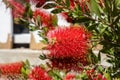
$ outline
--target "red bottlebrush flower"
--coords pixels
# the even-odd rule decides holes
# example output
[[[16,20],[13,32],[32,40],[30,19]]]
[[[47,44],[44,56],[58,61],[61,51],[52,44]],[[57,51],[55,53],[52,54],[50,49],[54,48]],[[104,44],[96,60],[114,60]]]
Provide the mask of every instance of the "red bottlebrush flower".
[[[103,80],[108,80],[105,78],[105,77],[101,79]]]
[[[92,79],[95,80],[97,80],[97,78]]]
[[[75,0],[70,0],[70,9],[73,10],[74,10],[75,6],[75,3],[74,5]]]
[[[21,4],[13,0],[10,0],[8,1],[9,3],[12,7],[12,11],[14,18],[17,18],[22,17],[25,11],[25,7]]]
[[[70,57],[80,59],[82,58],[82,60],[84,56],[86,56],[88,48],[88,40],[89,42],[88,36],[85,35],[89,35],[87,31],[81,26],[77,27],[72,26],[69,28],[60,28],[53,30],[49,32],[48,32],[47,36],[50,43],[48,47],[48,49],[49,49],[51,53],[50,56],[54,58],[72,58]],[[52,40],[54,40],[54,44],[53,42]]]
[[[6,74],[21,74],[21,69],[23,66],[23,62],[16,62],[16,63],[2,64],[0,64],[0,71],[3,75]]]
[[[64,68],[68,68],[68,69],[72,68],[73,70],[73,68],[78,69],[76,68],[79,63],[84,64],[82,65],[86,65],[87,61],[86,58],[89,46],[88,47],[88,42],[90,38],[89,36],[88,38],[89,33],[81,26],[76,26],[78,27],[72,26],[69,28],[60,28],[53,30],[49,32],[48,32],[47,36],[48,38],[49,44],[47,48],[50,52],[50,54],[48,55],[51,59],[52,63],[55,67]]]
[[[64,79],[65,80],[74,80],[75,76],[75,74],[67,74]]]
[[[102,79],[103,75],[102,74],[98,74],[98,79]]]
[[[98,74],[97,76],[97,80],[107,80],[102,74]]]
[[[52,80],[52,79],[47,73],[47,72],[38,66],[36,66],[31,72],[29,75],[29,79],[32,80]]]
[[[42,26],[45,26],[49,28],[53,27],[52,24],[52,18],[50,14],[44,10],[36,9],[33,14],[33,18],[36,19],[37,19],[38,16],[40,16],[40,21],[41,19]]]

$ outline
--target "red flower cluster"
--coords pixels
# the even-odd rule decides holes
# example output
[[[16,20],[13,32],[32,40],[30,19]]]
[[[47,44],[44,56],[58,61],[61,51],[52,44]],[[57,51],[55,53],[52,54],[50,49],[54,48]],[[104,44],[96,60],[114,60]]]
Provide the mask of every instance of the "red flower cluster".
[[[12,7],[12,11],[14,18],[18,18],[22,17],[25,11],[25,7],[21,4],[20,3],[13,0],[8,0],[9,3]]]
[[[39,15],[41,20],[42,25],[47,27],[50,28],[52,27],[52,18],[50,14],[44,10],[36,9],[33,14],[34,19],[36,20]]]
[[[94,69],[90,69],[92,70],[87,70],[86,73],[89,79],[90,80],[107,80],[102,74],[98,73],[96,73]]]
[[[98,74],[96,77],[95,76],[93,80],[107,80],[102,74]]]
[[[3,75],[8,74],[20,74],[21,73],[21,69],[23,66],[23,62],[16,62],[16,63],[2,64],[0,64],[0,71]]]
[[[29,75],[29,79],[32,80],[52,80],[52,79],[48,74],[48,73],[38,66],[36,66],[31,72]]]
[[[88,42],[90,38],[89,34],[90,35],[82,26],[70,26],[70,28],[60,28],[53,30],[49,32],[48,32],[47,36],[48,38],[49,44],[47,48],[50,52],[50,54],[48,55],[50,58],[52,62],[53,67],[64,68],[69,69],[71,68],[78,69],[76,68],[79,63],[84,64],[82,65],[86,65],[87,61],[86,58],[89,46],[88,47]]]
[[[75,76],[75,74],[67,74],[63,80],[74,80]]]

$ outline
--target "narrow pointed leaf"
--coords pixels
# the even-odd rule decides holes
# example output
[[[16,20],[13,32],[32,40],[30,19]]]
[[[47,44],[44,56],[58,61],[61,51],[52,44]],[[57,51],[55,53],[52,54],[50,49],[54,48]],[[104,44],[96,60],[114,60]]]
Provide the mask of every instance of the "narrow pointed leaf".
[[[69,7],[70,7],[70,0],[66,0],[66,6]]]

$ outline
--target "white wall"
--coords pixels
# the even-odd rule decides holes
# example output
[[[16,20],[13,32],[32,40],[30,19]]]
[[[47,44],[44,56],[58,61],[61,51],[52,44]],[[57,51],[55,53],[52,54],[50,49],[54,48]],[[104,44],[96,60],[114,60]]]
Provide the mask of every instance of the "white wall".
[[[6,7],[4,3],[3,4],[2,0],[0,0],[0,42],[4,42],[3,43],[7,41],[7,36],[9,33],[12,34],[12,25],[13,27],[12,23],[12,19],[11,10],[10,9],[6,9]]]

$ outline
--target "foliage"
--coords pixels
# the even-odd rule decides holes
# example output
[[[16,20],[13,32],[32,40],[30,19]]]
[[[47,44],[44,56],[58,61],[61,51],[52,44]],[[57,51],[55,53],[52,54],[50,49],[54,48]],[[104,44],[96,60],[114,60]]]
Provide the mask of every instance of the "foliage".
[[[58,23],[58,21],[57,14],[61,14],[71,25],[77,24],[80,25],[84,25],[84,26],[88,31],[92,33],[92,38],[90,41],[91,45],[91,49],[88,50],[89,56],[88,54],[88,59],[91,63],[92,64],[97,65],[98,60],[101,60],[101,53],[106,54],[109,59],[107,61],[113,65],[105,69],[104,70],[102,74],[104,74],[108,80],[110,80],[110,77],[115,78],[120,78],[120,74],[119,76],[120,70],[120,30],[120,0],[30,0],[24,1],[24,4],[17,3],[17,1],[11,0],[3,0],[7,5],[7,7],[9,7],[13,8],[13,12],[15,9],[19,9],[14,13],[18,13],[17,17],[15,16],[14,15],[14,19],[17,23],[21,23],[27,27],[29,27],[30,30],[40,30],[39,36],[43,37],[45,43],[49,44],[49,39],[46,35],[50,32],[48,31],[54,30],[59,27],[57,23]],[[103,47],[99,52],[98,59],[94,54],[92,50],[99,44],[103,46]],[[51,9],[51,13],[44,11],[44,9],[46,10]],[[35,6],[36,6],[34,11],[31,6],[34,5]],[[19,8],[22,4],[22,8],[20,10]],[[53,45],[55,44],[54,40],[51,41],[53,41]],[[42,58],[44,57],[47,58],[45,54]],[[109,78],[107,75],[110,73]],[[55,75],[59,78],[58,74]],[[12,5],[14,4],[20,4],[18,5]],[[83,76],[87,76],[84,74],[83,72]],[[55,80],[58,80],[56,77]],[[30,3],[31,1],[32,3],[32,5]]]

